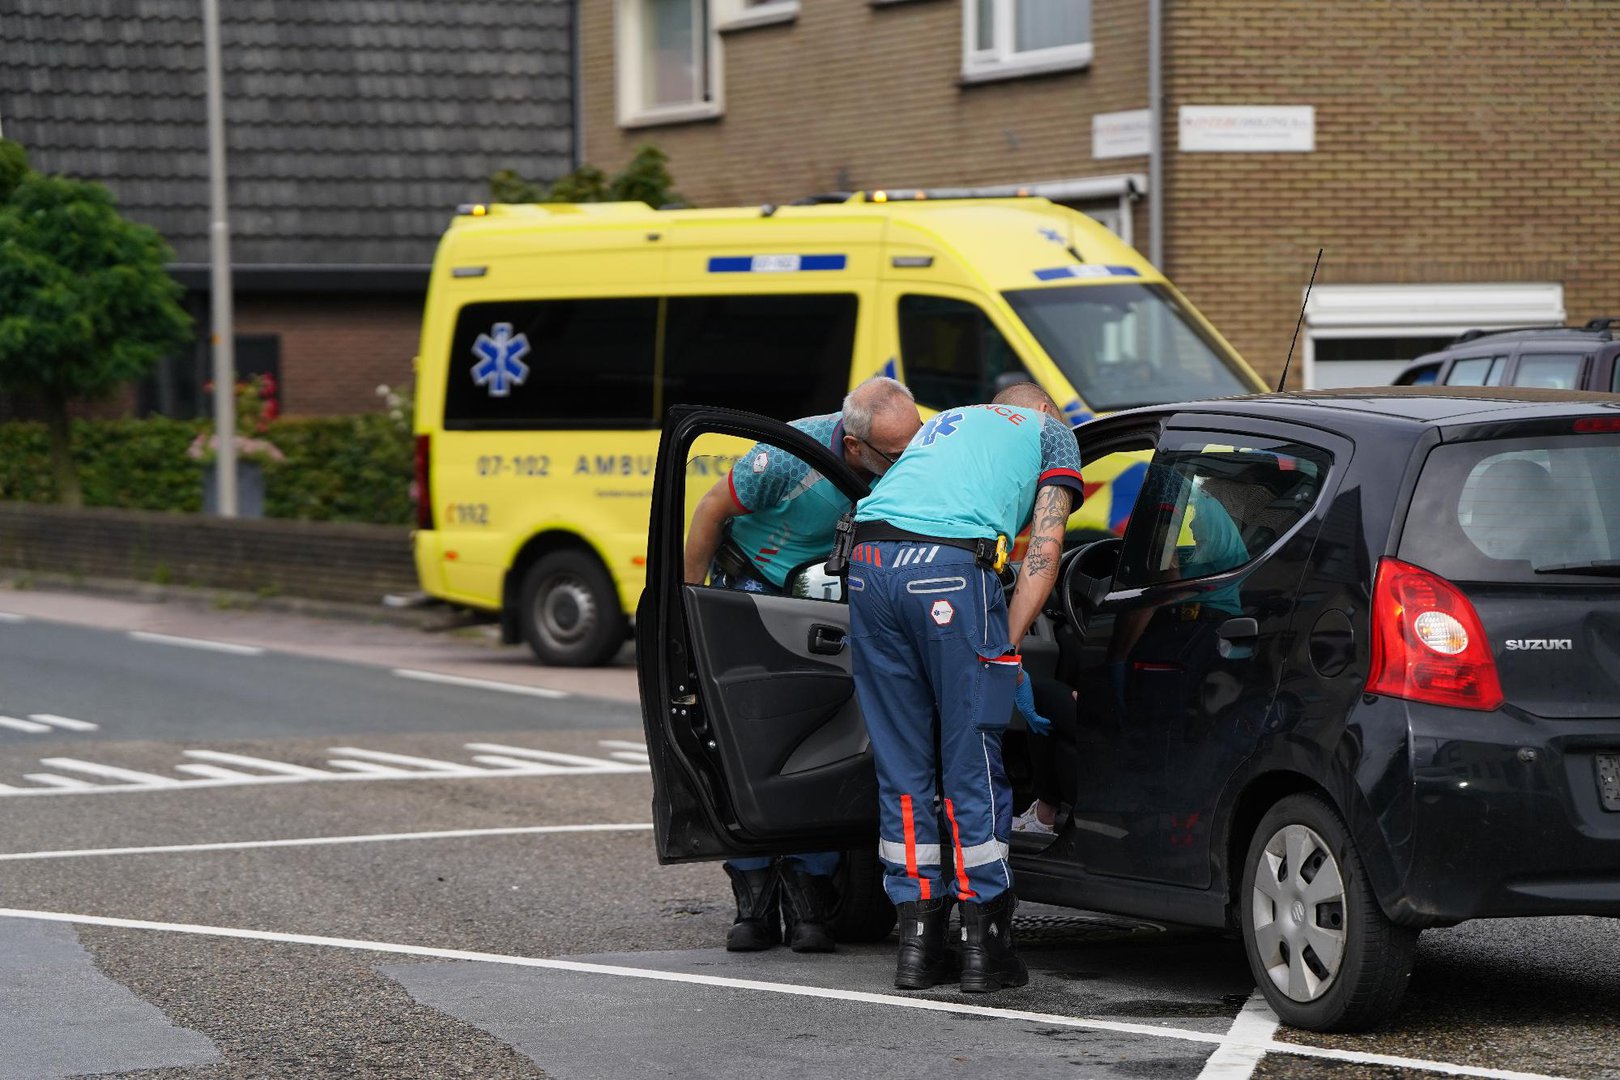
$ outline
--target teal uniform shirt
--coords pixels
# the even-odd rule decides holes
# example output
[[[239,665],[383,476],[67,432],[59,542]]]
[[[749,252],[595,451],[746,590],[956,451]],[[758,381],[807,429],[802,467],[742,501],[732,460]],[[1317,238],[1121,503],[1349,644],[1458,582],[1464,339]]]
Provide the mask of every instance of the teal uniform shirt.
[[[729,475],[730,494],[740,514],[730,520],[729,537],[750,559],[763,577],[777,587],[783,587],[791,570],[803,563],[830,555],[837,521],[850,508],[850,501],[820,473],[787,451],[759,442],[738,458]],[[843,429],[840,412],[795,420],[788,425],[824,443],[841,458]]]
[[[900,458],[857,506],[856,522],[886,522],[895,528],[926,536],[973,539],[1016,536],[1028,524],[1038,487],[1053,485],[1068,487],[1076,493],[1072,506],[1077,509],[1083,496],[1078,446],[1072,430],[1061,421],[1031,409],[999,405],[980,405],[950,409],[930,419],[919,431]]]

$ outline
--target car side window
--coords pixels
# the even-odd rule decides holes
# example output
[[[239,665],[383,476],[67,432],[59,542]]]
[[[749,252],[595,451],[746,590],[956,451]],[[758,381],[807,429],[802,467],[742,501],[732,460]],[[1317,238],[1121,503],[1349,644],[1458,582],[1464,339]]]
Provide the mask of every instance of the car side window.
[[[1506,356],[1493,356],[1461,358],[1455,361],[1445,380],[1445,385],[1460,386],[1493,386],[1500,385],[1505,371]]]
[[[1512,381],[1515,386],[1570,390],[1579,388],[1583,354],[1566,352],[1550,353],[1521,353]]]
[[[1162,445],[1150,464],[1124,539],[1115,587],[1130,588],[1219,574],[1236,568],[1262,554],[1309,513],[1321,493],[1329,456],[1317,448],[1273,440],[1233,442],[1234,437],[1197,435]]]
[[[982,309],[969,302],[939,296],[908,294],[898,300],[898,329],[905,380],[919,404],[935,410],[989,401],[1000,388],[998,380],[1007,375],[1029,378],[1019,358]]]

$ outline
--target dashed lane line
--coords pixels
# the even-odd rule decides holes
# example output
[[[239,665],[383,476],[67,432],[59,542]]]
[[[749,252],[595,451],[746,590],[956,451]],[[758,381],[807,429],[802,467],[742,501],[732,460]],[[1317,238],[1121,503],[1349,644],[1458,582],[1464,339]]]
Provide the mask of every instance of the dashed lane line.
[[[491,690],[500,692],[552,699],[569,698],[569,693],[548,688],[520,685],[509,683],[409,669],[392,669],[392,675],[403,678],[460,687]]]
[[[515,827],[498,827],[421,832],[302,838],[114,848],[49,850],[29,852],[0,853],[0,861],[31,861],[89,857],[230,851],[269,848],[323,846],[408,841],[555,834],[606,832],[647,832],[653,829],[652,823],[626,823],[622,824],[585,824]]]
[[[86,721],[54,714],[37,713],[30,714],[28,719],[0,715],[0,727],[31,734],[47,733],[57,729],[82,732],[99,730],[99,725]]]
[[[267,650],[261,647],[175,636],[145,631],[129,631],[127,636],[138,641],[246,656],[256,656],[264,654]]]
[[[1181,1028],[1094,1019],[887,994],[545,958],[526,957],[394,943],[214,926],[161,922],[0,907],[0,917],[230,939],[249,940],[473,962],[724,988],[892,1007],[921,1011],[1030,1022],[1051,1026],[1184,1041],[1212,1047],[1247,1046],[1255,1051],[1493,1080],[1560,1080],[1546,1075],[1265,1040],[1250,1044],[1237,1037]]]

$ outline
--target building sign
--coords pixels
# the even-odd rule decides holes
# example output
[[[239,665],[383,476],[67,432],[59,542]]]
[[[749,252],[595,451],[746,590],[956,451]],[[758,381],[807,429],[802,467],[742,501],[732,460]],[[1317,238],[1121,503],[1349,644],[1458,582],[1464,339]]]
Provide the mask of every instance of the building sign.
[[[1151,109],[1134,110],[1094,115],[1092,125],[1092,157],[1097,160],[1148,155],[1151,151]]]
[[[1179,122],[1179,149],[1185,152],[1314,152],[1314,106],[1181,106]]]

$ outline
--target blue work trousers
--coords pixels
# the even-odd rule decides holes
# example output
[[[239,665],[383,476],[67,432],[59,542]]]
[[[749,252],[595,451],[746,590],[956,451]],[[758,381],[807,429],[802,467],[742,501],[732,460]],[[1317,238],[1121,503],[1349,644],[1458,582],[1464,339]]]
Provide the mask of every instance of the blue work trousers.
[[[985,903],[1012,887],[1008,860],[1012,807],[1002,754],[1002,736],[1010,720],[1019,665],[1011,656],[1004,594],[996,575],[980,567],[968,550],[924,543],[883,542],[855,545],[849,572],[853,677],[875,757],[880,803],[880,849],[887,893],[893,903],[939,898],[948,886],[960,900]],[[949,882],[942,881],[945,854],[953,871]]]

